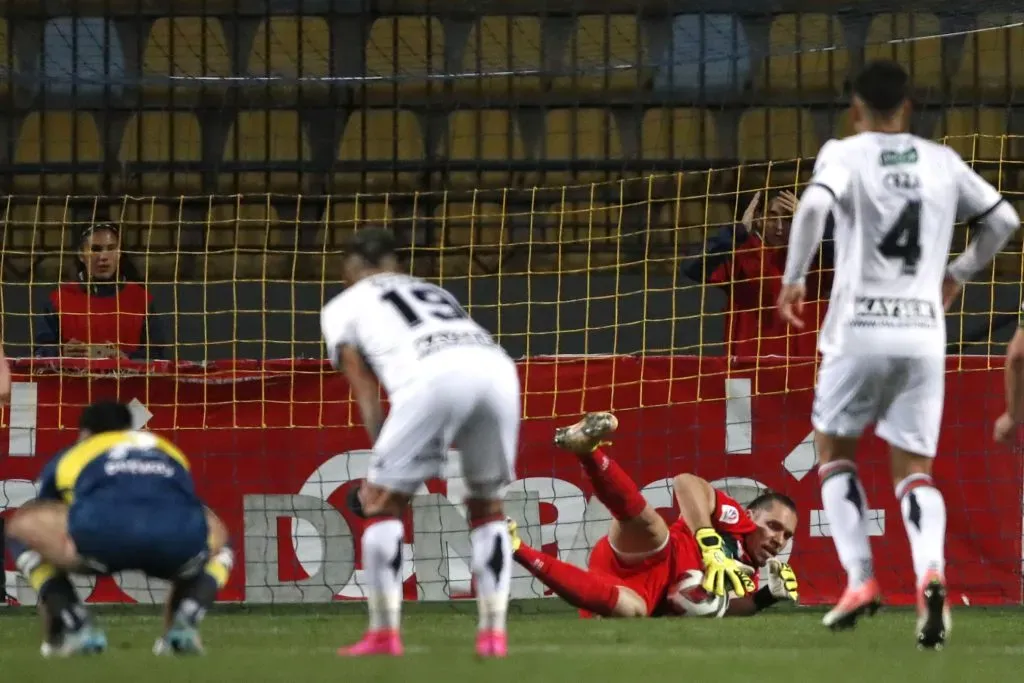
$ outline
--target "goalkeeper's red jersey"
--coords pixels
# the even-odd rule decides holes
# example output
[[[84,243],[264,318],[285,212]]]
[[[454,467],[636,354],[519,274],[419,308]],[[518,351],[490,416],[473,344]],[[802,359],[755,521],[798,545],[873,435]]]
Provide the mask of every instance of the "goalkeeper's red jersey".
[[[663,548],[637,562],[631,562],[628,554],[619,553],[612,547],[607,535],[599,539],[591,553],[588,565],[589,570],[614,577],[618,583],[631,589],[645,600],[648,615],[668,613],[663,604],[669,590],[679,582],[687,570],[703,570],[702,554],[692,531],[681,517],[680,518],[669,527],[669,536]],[[723,538],[723,543],[733,557],[745,563],[750,562],[744,546],[744,538],[757,528],[747,512],[736,500],[716,489],[716,504],[712,515],[713,525]],[[581,617],[594,616],[589,612],[581,609]],[[758,586],[758,577],[756,573],[752,580]]]

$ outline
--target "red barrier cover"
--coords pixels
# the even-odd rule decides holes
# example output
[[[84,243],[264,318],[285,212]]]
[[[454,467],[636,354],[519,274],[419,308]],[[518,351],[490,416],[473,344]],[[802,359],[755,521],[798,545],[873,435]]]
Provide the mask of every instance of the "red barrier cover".
[[[814,364],[732,361],[722,358],[670,357],[535,358],[520,364],[526,408],[518,470],[520,478],[541,493],[541,522],[547,529],[544,538],[566,540],[562,530],[580,526],[588,486],[574,458],[551,446],[552,430],[588,410],[615,409],[622,423],[609,451],[642,486],[688,471],[711,480],[742,477],[790,494],[800,506],[800,525],[789,557],[801,580],[801,597],[809,604],[835,600],[844,580],[824,521],[809,436]],[[321,489],[349,523],[358,564],[358,524],[343,509],[347,452],[370,446],[342,378],[315,361],[277,361],[198,365],[161,363],[146,366],[123,361],[46,361],[16,361],[14,407],[5,411],[0,439],[0,507],[12,509],[23,502],[27,483],[54,452],[72,442],[79,411],[90,400],[117,396],[152,414],[146,426],[172,439],[190,456],[201,495],[229,525],[239,546],[244,535],[243,498],[257,494],[290,494]],[[973,604],[1017,604],[1021,602],[1022,464],[1017,452],[991,444],[991,424],[1003,407],[1001,361],[982,357],[950,358],[944,424],[935,474],[948,504],[948,577],[953,595],[968,597]],[[910,555],[883,444],[871,434],[862,442],[861,472],[875,523],[876,569],[889,602],[910,602],[913,586]],[[278,519],[278,566],[269,570],[282,580],[304,578],[286,518]],[[222,599],[246,600],[245,548],[239,547],[239,561]],[[130,599],[110,579],[103,579],[91,596],[91,601],[121,601]],[[430,482],[429,492],[448,494],[446,482]],[[407,584],[409,597],[417,596],[414,574]],[[553,542],[545,550],[566,552]]]

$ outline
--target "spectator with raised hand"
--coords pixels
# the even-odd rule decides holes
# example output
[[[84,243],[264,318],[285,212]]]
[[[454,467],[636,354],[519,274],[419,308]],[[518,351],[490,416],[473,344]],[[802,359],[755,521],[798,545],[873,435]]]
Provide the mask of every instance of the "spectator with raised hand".
[[[823,316],[831,281],[829,274],[832,261],[831,224],[827,232],[821,255],[809,279],[810,303],[815,314],[807,329],[794,333],[775,315],[774,302],[781,289],[781,276],[784,270],[790,224],[798,203],[797,195],[787,189],[770,200],[764,213],[760,212],[762,192],[756,192],[744,211],[740,224],[722,227],[708,239],[702,254],[687,261],[682,272],[696,282],[720,287],[728,297],[726,326],[727,356],[753,358],[761,356],[815,357],[818,323]]]
[[[77,242],[75,281],[62,283],[50,293],[37,322],[34,354],[43,357],[126,358],[138,360],[163,359],[165,352],[165,337],[152,308],[152,297],[141,282],[134,265],[122,254],[120,228],[114,223],[98,223],[84,229]]]

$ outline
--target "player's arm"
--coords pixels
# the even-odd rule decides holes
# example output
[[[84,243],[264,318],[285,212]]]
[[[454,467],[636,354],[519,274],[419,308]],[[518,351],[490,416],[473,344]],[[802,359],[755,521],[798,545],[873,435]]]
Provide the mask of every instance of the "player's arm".
[[[351,387],[353,394],[362,416],[363,422],[372,442],[376,442],[383,422],[383,410],[380,399],[380,389],[376,377],[366,364],[358,350],[353,345],[345,345],[339,350],[340,366]]]
[[[744,596],[750,588],[749,577],[744,576],[750,569],[726,555],[723,546],[723,540],[712,522],[712,516],[716,506],[716,492],[707,481],[690,474],[681,474],[674,478],[673,486],[683,519],[694,533],[694,537],[701,551],[705,569],[704,590],[723,596],[728,589],[738,596]]]
[[[1005,371],[1006,411],[1016,426],[1024,422],[1024,316],[1008,347]]]
[[[777,303],[778,312],[781,318],[798,329],[803,328],[802,309],[805,296],[805,280],[824,236],[833,207],[844,196],[850,181],[850,172],[842,157],[840,143],[831,140],[821,148],[815,165],[813,177],[800,199],[791,226],[782,288]]]
[[[1022,310],[1017,329],[1008,346],[1004,372],[1006,407],[1004,413],[997,419],[994,429],[994,439],[1012,446],[1018,427],[1024,423],[1024,310]]]
[[[786,265],[783,281],[783,285],[803,285],[812,262],[818,253],[836,197],[832,189],[825,184],[817,184],[812,181],[802,196],[793,219],[789,240]]]
[[[957,212],[959,220],[964,220],[975,229],[975,235],[966,248],[947,268],[947,283],[951,281],[954,287],[946,287],[944,294],[947,307],[964,283],[972,278],[974,274],[989,264],[1021,224],[1018,214],[993,186],[966,165],[960,157],[950,150],[955,158],[954,167],[958,196]]]
[[[12,381],[10,367],[3,350],[2,346],[0,346],[0,405],[5,404],[10,401],[11,387]]]
[[[680,515],[691,530],[695,530],[712,526],[712,514],[715,508],[715,489],[705,480],[692,474],[684,473],[673,478],[673,487],[675,496],[680,509]]]
[[[349,383],[363,419],[364,425],[372,441],[376,442],[383,420],[383,411],[380,400],[380,391],[376,376],[367,366],[359,348],[354,319],[349,313],[362,303],[348,298],[344,294],[334,300],[323,309],[321,316],[321,326],[330,362],[344,373]]]

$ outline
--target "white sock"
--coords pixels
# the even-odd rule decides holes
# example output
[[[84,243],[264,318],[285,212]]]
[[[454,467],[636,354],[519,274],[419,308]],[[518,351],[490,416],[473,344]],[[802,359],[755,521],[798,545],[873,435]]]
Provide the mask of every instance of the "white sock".
[[[472,547],[472,569],[475,581],[479,618],[478,626],[479,630],[505,631],[511,579],[512,559],[511,541],[506,521],[502,520],[487,523],[472,530],[470,535]]]
[[[856,465],[848,461],[835,461],[819,467],[819,476],[821,480],[821,494],[824,510],[829,523],[831,533],[840,561],[847,573],[850,587],[856,587],[873,576],[872,554],[865,521],[865,513],[867,508],[866,495],[857,475]]]
[[[943,496],[935,486],[930,475],[924,474],[915,474],[907,477],[896,486],[896,494],[899,501],[912,553],[912,558],[918,586],[928,572],[934,571],[944,576],[944,545],[946,526],[946,509]]]
[[[402,522],[396,519],[384,519],[379,521],[371,521],[363,531],[362,540],[362,557],[363,569],[368,578],[369,584],[366,592],[369,615],[369,630],[392,629],[397,630],[400,625],[400,616],[403,597],[402,576],[402,546],[404,542],[404,528]]]

